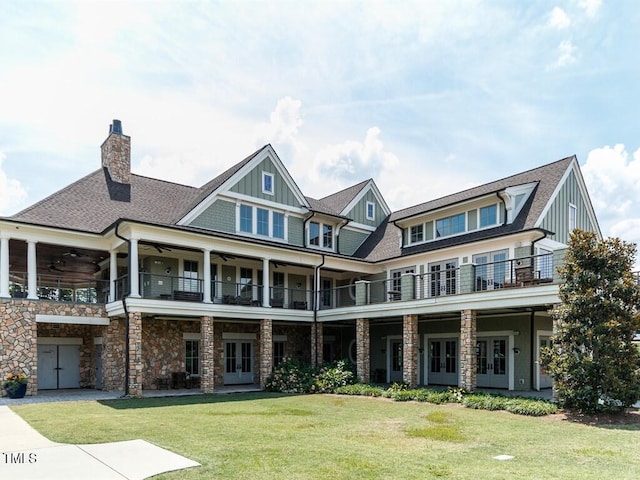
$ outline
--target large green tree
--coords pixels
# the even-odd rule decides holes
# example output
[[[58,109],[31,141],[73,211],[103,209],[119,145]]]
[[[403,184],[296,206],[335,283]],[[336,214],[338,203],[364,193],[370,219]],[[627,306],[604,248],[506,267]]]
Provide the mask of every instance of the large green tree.
[[[640,399],[640,352],[633,342],[634,334],[640,330],[640,288],[632,272],[636,249],[635,245],[613,238],[600,240],[592,233],[576,230],[571,235],[564,264],[558,269],[564,280],[559,288],[560,304],[553,309],[554,329],[551,346],[542,352],[542,361],[553,378],[558,399],[563,406],[586,413],[605,411],[622,411]]]

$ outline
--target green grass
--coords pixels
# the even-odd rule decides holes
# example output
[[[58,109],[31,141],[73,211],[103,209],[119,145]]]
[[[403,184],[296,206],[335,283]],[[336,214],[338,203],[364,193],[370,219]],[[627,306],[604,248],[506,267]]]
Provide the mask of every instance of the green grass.
[[[168,480],[187,479],[464,479],[640,479],[640,432],[635,425],[594,427],[545,417],[525,417],[502,411],[473,410],[457,405],[437,405],[414,402],[395,402],[381,398],[324,395],[287,396],[279,394],[249,394],[184,397],[24,405],[12,409],[52,441],[67,443],[96,443],[141,438],[197,461],[202,467],[169,473],[155,478]],[[513,461],[499,461],[492,458],[500,454],[514,455]]]

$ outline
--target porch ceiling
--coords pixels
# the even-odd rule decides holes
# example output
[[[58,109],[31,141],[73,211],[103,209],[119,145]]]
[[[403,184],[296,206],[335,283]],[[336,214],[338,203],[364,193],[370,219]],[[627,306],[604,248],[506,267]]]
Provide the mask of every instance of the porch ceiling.
[[[37,243],[36,247],[37,271],[39,275],[73,276],[75,278],[93,277],[99,270],[99,263],[108,258],[110,253],[103,251],[78,248],[42,243]],[[27,272],[27,246],[26,242],[11,239],[9,247],[9,254],[10,271],[15,272]]]

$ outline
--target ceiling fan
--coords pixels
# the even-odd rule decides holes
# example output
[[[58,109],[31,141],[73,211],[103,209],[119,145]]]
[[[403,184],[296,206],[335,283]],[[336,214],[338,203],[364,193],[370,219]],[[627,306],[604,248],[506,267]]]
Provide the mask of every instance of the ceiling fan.
[[[48,268],[50,272],[65,272],[65,270],[63,270],[59,267],[56,264],[56,262],[51,261],[48,267]],[[57,263],[61,263],[62,262],[57,262]]]
[[[81,252],[74,248],[73,248],[69,250],[69,251],[62,254],[63,256],[74,257],[72,258],[81,257],[87,256],[87,255]]]

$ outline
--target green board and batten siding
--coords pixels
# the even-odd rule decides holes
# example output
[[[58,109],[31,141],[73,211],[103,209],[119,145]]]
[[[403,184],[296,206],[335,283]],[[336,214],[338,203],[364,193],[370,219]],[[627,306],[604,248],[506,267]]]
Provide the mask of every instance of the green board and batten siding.
[[[281,204],[293,207],[300,207],[300,201],[293,191],[289,187],[273,163],[270,158],[266,158],[255,167],[231,187],[230,191],[248,196]],[[269,194],[263,193],[262,188],[262,176],[263,172],[273,174],[273,180],[274,194]]]
[[[568,243],[569,233],[569,204],[576,205],[576,227],[583,230],[593,232],[597,231],[596,227],[592,224],[586,204],[574,172],[572,171],[567,178],[557,195],[554,201],[541,222],[540,227],[555,233],[549,238],[562,243]]]
[[[349,217],[353,223],[356,223],[373,227],[377,227],[386,217],[386,216],[374,193],[370,189],[350,211],[346,212],[345,216]],[[375,205],[375,213],[374,220],[368,220],[366,217],[366,205],[368,201]]]

